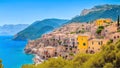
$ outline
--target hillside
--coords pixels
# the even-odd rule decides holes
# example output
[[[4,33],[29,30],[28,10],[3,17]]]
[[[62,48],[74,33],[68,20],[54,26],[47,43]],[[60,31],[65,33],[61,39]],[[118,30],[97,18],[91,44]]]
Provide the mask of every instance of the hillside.
[[[22,40],[35,39],[39,38],[42,34],[46,33],[55,29],[56,28],[60,27],[62,25],[67,22],[67,20],[55,19],[44,19],[46,20],[38,21],[37,21],[30,25],[29,27],[18,33],[14,36],[14,40]]]
[[[0,26],[0,35],[13,35],[24,29],[30,25],[27,24],[23,24],[11,25],[13,24],[9,25],[5,24],[7,25]]]
[[[90,9],[84,9],[81,13],[81,14],[75,17],[68,22],[88,22],[101,18],[110,18],[114,20],[115,22],[117,15],[120,15],[120,5],[111,5],[105,4],[107,5],[99,5],[94,7]]]

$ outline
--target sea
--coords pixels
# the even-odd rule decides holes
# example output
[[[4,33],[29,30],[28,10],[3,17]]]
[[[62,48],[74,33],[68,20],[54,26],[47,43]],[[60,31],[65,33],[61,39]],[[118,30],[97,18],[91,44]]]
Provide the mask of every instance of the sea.
[[[21,68],[22,65],[27,64],[33,64],[33,60],[32,59],[34,56],[35,55],[25,54],[24,49],[27,43],[27,41],[16,41],[12,40],[13,36],[0,36],[0,58],[2,61],[2,65],[3,63],[4,68]]]

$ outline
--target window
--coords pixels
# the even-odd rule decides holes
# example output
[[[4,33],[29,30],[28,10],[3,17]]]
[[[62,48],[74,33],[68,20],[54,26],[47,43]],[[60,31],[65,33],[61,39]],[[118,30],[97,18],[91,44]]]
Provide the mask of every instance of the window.
[[[116,37],[119,38],[119,36]]]
[[[68,50],[68,48],[65,49]]]
[[[83,43],[83,46],[87,45],[85,44],[87,43]]]
[[[115,39],[116,39],[115,35],[114,38]]]
[[[100,44],[102,43],[98,42],[99,45],[102,45]]]

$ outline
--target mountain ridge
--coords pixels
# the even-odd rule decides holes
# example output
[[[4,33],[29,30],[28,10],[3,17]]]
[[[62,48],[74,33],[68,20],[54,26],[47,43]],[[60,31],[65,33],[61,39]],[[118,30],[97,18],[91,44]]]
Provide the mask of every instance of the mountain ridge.
[[[118,20],[116,18],[119,14],[120,16],[120,5],[112,5],[107,4],[103,5],[99,5],[92,7],[94,8],[89,9],[85,9],[80,13],[82,14],[78,15],[70,20],[69,22],[88,22],[93,21],[100,18],[110,18],[115,21]]]
[[[4,24],[6,25],[0,26],[0,35],[13,35],[20,31],[29,26],[28,24]]]
[[[36,21],[27,28],[20,32],[15,35],[13,39],[16,40],[31,40],[36,39],[40,37],[41,37],[41,35],[47,32],[54,30],[54,29],[59,27],[63,25],[64,23],[68,21],[69,20],[65,20],[52,18],[53,19],[45,19],[41,21]]]

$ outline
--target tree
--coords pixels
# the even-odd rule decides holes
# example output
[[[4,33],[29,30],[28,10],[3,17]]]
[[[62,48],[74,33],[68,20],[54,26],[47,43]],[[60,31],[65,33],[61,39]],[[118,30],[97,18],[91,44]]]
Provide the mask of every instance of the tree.
[[[119,20],[119,16],[118,14],[117,26],[119,27],[120,25]]]
[[[0,62],[0,68],[3,68],[2,61],[1,59]]]
[[[114,65],[111,63],[106,63],[104,67],[102,68],[114,68]]]
[[[104,28],[104,26],[99,26],[97,29],[96,33],[99,34],[101,33]]]

